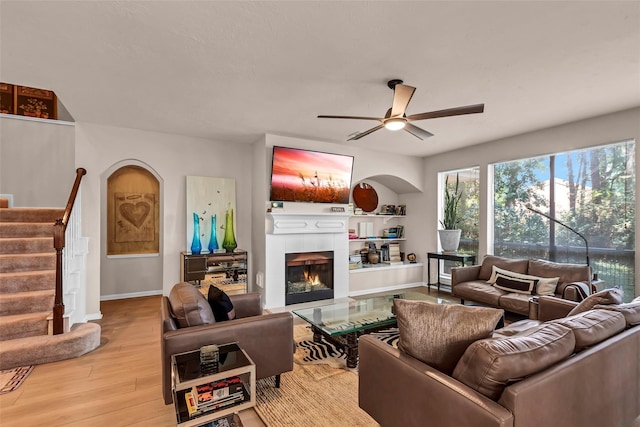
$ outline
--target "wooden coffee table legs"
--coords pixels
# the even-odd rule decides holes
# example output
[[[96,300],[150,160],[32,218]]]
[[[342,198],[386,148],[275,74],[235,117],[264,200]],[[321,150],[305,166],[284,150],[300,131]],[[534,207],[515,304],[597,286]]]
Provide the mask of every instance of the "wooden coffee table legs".
[[[344,338],[346,342],[346,346],[347,358],[346,363],[348,368],[356,368],[358,361],[358,338],[357,333],[348,333]]]
[[[311,326],[313,333],[313,342],[322,342],[323,337],[328,341],[344,349],[347,357],[346,360],[346,364],[348,368],[356,368],[358,361],[358,332],[353,332],[340,336],[336,336],[332,337],[325,334],[318,328],[312,325]]]

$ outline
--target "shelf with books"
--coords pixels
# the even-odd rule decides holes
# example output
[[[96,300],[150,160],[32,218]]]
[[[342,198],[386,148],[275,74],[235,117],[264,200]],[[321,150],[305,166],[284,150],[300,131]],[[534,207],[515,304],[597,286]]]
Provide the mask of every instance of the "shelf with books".
[[[366,242],[370,241],[379,242],[402,241],[406,241],[406,239],[404,238],[389,238],[379,237],[375,237],[373,238],[361,238],[349,239],[349,242]]]
[[[241,349],[236,342],[218,346],[219,352],[219,358],[216,370],[200,369],[200,350],[172,355],[172,380],[175,408],[178,426],[185,427],[195,427],[250,407],[255,406],[255,366],[247,354]]]
[[[404,254],[411,252],[410,243],[410,230],[404,227],[408,218],[406,208],[402,208],[405,215],[386,215],[384,206],[379,214],[352,215],[349,219],[349,284],[350,292],[366,292],[378,288],[404,286],[409,284],[416,285],[421,285],[423,281],[423,265],[419,263],[409,263]],[[372,250],[376,250],[378,257],[368,257]]]
[[[397,269],[417,268],[421,268],[425,265],[422,263],[411,263],[407,262],[393,263],[385,263],[371,264],[363,264],[362,267],[354,268],[349,270],[349,274],[355,274],[375,271]]]

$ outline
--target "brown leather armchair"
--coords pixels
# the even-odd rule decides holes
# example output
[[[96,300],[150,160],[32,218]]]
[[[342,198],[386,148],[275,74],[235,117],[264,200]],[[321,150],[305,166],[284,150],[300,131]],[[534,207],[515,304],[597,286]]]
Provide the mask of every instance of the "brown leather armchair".
[[[262,314],[261,296],[258,292],[238,295],[231,295],[230,298],[235,308],[236,318],[228,321],[185,327],[180,327],[168,297],[163,296],[161,303],[161,342],[162,388],[165,405],[173,402],[171,387],[171,355],[184,352],[196,350],[205,345],[238,342],[256,364],[256,375],[257,379],[275,376],[275,386],[279,387],[281,373],[293,370],[293,354],[295,350],[295,343],[293,337],[293,318],[290,312]],[[205,307],[197,307],[203,301],[199,299],[192,307],[189,316],[191,321]],[[187,293],[192,292],[183,284],[177,284]],[[204,298],[194,286],[188,284],[194,291]],[[199,297],[193,293],[192,300]]]

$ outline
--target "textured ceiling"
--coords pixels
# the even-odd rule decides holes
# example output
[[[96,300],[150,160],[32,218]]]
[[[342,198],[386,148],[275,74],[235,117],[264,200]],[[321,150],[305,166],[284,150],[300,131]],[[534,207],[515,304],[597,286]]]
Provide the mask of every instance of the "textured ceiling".
[[[437,2],[362,1],[352,2],[86,1],[0,1],[0,81],[53,89],[77,121],[195,136],[218,141],[253,143],[265,132],[355,145],[376,150],[423,156],[640,105],[640,2],[587,1]],[[383,129],[356,142],[346,142],[348,135],[372,127],[372,122],[315,118],[319,114],[382,116],[391,105],[392,93],[385,81],[395,77],[417,88],[406,114],[410,114],[484,102],[485,113],[414,122],[436,135],[422,142],[404,131],[393,132]]]

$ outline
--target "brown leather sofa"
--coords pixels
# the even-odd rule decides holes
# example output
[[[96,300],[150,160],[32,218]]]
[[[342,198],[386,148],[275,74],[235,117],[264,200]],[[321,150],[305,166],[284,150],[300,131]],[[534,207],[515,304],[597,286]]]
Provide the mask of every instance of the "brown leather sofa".
[[[257,379],[275,376],[275,385],[279,388],[280,374],[293,369],[293,354],[295,350],[295,343],[293,337],[293,319],[290,312],[263,314],[260,293],[251,293],[229,296],[234,306],[236,319],[216,323],[207,301],[199,291],[189,283],[175,285],[169,297],[163,295],[161,303],[161,338],[162,388],[165,405],[173,402],[171,387],[171,355],[184,352],[196,350],[205,345],[238,342],[256,364],[256,375]],[[179,287],[181,292],[177,295],[174,291]],[[192,326],[179,326],[186,323]]]
[[[517,273],[545,278],[560,277],[553,296],[574,301],[581,301],[585,293],[589,293],[590,275],[590,267],[586,265],[557,263],[543,260],[525,259],[511,259],[490,255],[485,256],[481,265],[452,268],[451,281],[452,296],[460,298],[463,305],[465,300],[472,301],[485,305],[499,308],[530,317],[530,308],[529,301],[532,295],[505,291],[497,288],[487,282],[492,273],[492,267],[494,266]]]
[[[603,309],[588,310],[580,315],[553,320],[548,317],[565,316],[577,303],[546,296],[539,298],[539,320],[522,320],[495,332],[495,338],[476,341],[468,348],[450,377],[401,351],[370,336],[361,337],[359,343],[359,405],[384,427],[402,426],[439,427],[534,427],[545,426],[572,427],[635,426],[640,419],[640,342],[639,299],[635,304],[635,326],[629,324],[625,314]],[[495,387],[496,382],[492,380],[501,370],[534,364],[556,352],[560,342],[575,346],[568,356],[563,356],[549,366],[523,378],[506,381],[499,393],[487,392],[485,388]],[[538,345],[538,357],[533,357],[531,352],[517,350],[522,336],[531,336]],[[506,359],[483,353],[482,348],[493,348],[512,353]],[[481,376],[485,382],[473,382]],[[590,318],[589,327],[582,322]],[[538,339],[547,340],[542,345]]]

